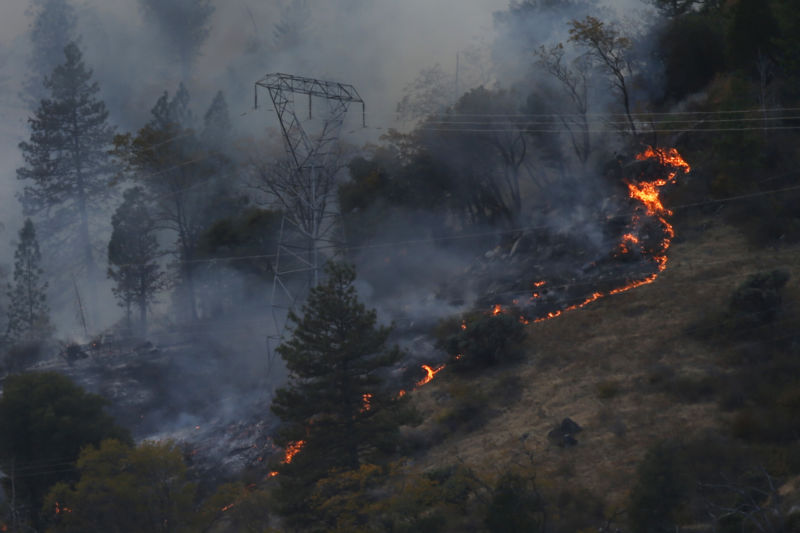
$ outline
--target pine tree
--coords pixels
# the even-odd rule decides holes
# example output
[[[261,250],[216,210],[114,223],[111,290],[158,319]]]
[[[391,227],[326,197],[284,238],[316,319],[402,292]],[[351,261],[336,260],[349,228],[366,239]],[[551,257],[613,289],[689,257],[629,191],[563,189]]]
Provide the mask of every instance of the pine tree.
[[[231,130],[231,123],[227,103],[222,92],[218,90],[204,117],[204,126],[202,136],[203,140],[211,147],[225,147],[229,142],[229,137]]]
[[[139,0],[140,5],[147,19],[153,23],[160,32],[174,57],[181,64],[184,79],[187,78],[193,62],[210,31],[210,19],[215,9],[208,0]]]
[[[34,0],[31,7],[26,12],[32,19],[29,32],[32,48],[32,53],[30,62],[31,72],[24,85],[25,92],[21,97],[32,108],[38,105],[39,101],[47,96],[43,81],[62,61],[64,47],[77,38],[76,29],[77,17],[74,9],[68,0]]]
[[[64,49],[65,63],[55,68],[51,76],[44,81],[51,98],[42,100],[33,117],[29,119],[31,134],[29,141],[20,143],[25,165],[17,170],[17,178],[26,184],[20,197],[25,215],[37,218],[41,233],[48,236],[48,243],[54,255],[52,261],[61,264],[78,264],[91,283],[98,277],[93,248],[93,220],[100,218],[104,201],[109,198],[111,190],[106,179],[111,170],[108,153],[114,129],[107,124],[108,112],[104,103],[98,98],[99,86],[92,79],[92,72],[85,67],[79,47],[73,42]]]
[[[304,34],[309,26],[310,12],[310,8],[307,0],[290,0],[292,1],[281,9],[281,16],[279,22],[275,24],[273,32],[273,40],[274,48],[279,51],[292,49],[298,46],[303,42]]]
[[[129,327],[130,323],[131,306],[136,306],[139,312],[138,333],[143,336],[147,333],[147,307],[153,301],[156,293],[164,287],[164,277],[156,260],[159,254],[159,247],[155,235],[155,224],[148,211],[146,196],[142,188],[136,187],[125,191],[123,202],[118,208],[112,218],[112,233],[108,248],[108,277],[115,281],[116,286],[111,290],[125,309]]]
[[[129,133],[115,137],[115,154],[126,166],[132,181],[143,185],[152,209],[151,213],[160,228],[170,230],[176,237],[174,253],[177,259],[179,281],[176,285],[179,308],[186,318],[193,320],[198,319],[195,285],[196,254],[200,236],[216,219],[228,215],[219,205],[226,206],[225,180],[214,179],[225,166],[225,157],[205,146],[193,131],[188,92],[182,84],[172,98],[166,92],[160,97],[151,111],[152,119],[133,136]]]
[[[8,341],[12,343],[41,341],[49,337],[52,332],[49,316],[49,310],[46,299],[47,283],[41,280],[43,271],[40,266],[41,256],[34,226],[30,219],[26,219],[23,227],[19,233],[19,241],[15,254],[15,260],[13,278],[13,284],[8,284],[8,293],[9,301],[7,337]]]
[[[397,428],[401,421],[403,400],[386,388],[380,373],[396,362],[402,354],[398,349],[385,347],[391,328],[376,326],[376,312],[368,309],[359,301],[354,287],[355,273],[352,267],[331,263],[326,266],[327,281],[312,289],[300,317],[290,312],[290,321],[295,324],[292,337],[276,349],[286,363],[290,376],[287,387],[277,390],[271,409],[285,424],[275,441],[285,447],[301,448],[292,461],[279,467],[284,514],[297,520],[308,511],[314,483],[334,470],[356,470],[363,464],[375,462],[393,450],[397,442]]]

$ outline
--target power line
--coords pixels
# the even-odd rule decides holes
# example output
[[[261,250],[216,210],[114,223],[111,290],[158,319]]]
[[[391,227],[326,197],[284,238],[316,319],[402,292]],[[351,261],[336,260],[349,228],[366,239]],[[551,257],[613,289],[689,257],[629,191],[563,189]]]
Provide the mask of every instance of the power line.
[[[504,230],[493,229],[455,235],[396,241],[389,241],[352,246],[324,245],[320,246],[319,250],[340,249],[347,251],[357,251],[381,248],[393,248],[398,246],[419,245],[441,242],[476,239],[483,237],[503,235],[512,235],[517,233],[550,229],[556,229],[562,227],[552,224],[520,226]],[[767,195],[800,190],[800,185],[750,193],[719,199],[711,199],[698,202],[674,205],[669,207],[672,211],[737,201]],[[190,260],[187,262],[200,263],[209,263],[274,258],[276,254],[254,254],[245,256],[227,256]],[[601,215],[594,219],[599,223],[606,222],[610,219],[630,217],[637,213],[637,208],[629,211],[619,211],[613,214]],[[143,264],[135,263],[131,263],[118,266],[143,266]],[[795,173],[795,172],[778,175],[777,177],[784,177]]]

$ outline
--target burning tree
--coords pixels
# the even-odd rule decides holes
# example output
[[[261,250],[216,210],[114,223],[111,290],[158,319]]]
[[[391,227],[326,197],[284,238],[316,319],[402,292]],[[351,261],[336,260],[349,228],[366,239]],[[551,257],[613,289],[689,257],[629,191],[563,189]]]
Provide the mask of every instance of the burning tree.
[[[281,487],[279,493],[284,513],[299,521],[311,505],[310,499],[316,482],[329,475],[331,471],[352,471],[379,458],[394,449],[403,400],[384,388],[379,373],[397,361],[402,354],[396,347],[386,348],[386,342],[391,328],[376,326],[376,312],[368,309],[359,301],[354,287],[355,271],[351,266],[329,263],[326,268],[327,281],[311,289],[301,317],[291,312],[290,319],[295,325],[292,337],[277,349],[290,371],[289,385],[277,391],[271,409],[285,423],[275,440],[279,445],[296,450],[291,460],[285,461],[278,468]]]

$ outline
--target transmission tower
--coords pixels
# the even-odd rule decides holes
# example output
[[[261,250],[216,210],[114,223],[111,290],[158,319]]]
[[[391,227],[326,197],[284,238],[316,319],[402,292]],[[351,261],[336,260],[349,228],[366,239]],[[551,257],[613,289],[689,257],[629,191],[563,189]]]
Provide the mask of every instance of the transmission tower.
[[[282,206],[283,212],[276,254],[273,266],[274,276],[271,297],[271,309],[275,329],[267,337],[270,371],[274,356],[272,348],[279,343],[285,330],[288,311],[296,309],[297,304],[304,299],[309,289],[318,283],[323,251],[336,249],[335,221],[339,218],[335,203],[335,181],[338,140],[350,103],[360,103],[362,108],[362,125],[365,125],[365,103],[352,85],[276,73],[270,74],[255,83],[255,107],[258,107],[259,88],[266,89],[276,112],[283,136],[288,159],[288,166],[276,174],[270,183],[270,189]],[[321,125],[315,135],[307,132],[295,106],[296,95],[308,96],[308,119],[313,119],[313,102],[322,101]]]

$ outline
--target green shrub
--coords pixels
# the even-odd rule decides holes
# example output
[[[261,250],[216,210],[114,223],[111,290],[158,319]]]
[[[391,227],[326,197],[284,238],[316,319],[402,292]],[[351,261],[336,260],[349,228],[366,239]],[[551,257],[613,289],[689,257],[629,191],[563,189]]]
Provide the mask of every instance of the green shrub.
[[[731,328],[740,332],[767,324],[773,321],[777,315],[780,308],[782,297],[781,291],[788,281],[790,276],[788,272],[781,270],[775,270],[768,272],[763,272],[752,275],[733,292],[729,307],[729,320]]]
[[[598,398],[603,399],[610,399],[615,397],[619,394],[620,390],[620,385],[618,381],[612,380],[605,380],[600,382],[596,385],[596,389]]]
[[[501,533],[519,531],[534,533],[545,530],[546,504],[532,479],[510,472],[506,472],[500,478],[492,491],[491,499],[487,511],[484,523],[488,531],[492,533]]]
[[[474,431],[487,422],[488,400],[485,395],[468,388],[454,386],[449,389],[452,405],[442,410],[436,418],[436,422],[451,432],[458,430]]]
[[[471,318],[466,318],[458,327],[457,332],[445,337],[439,341],[439,347],[454,356],[453,367],[462,370],[475,370],[506,362],[520,359],[522,355],[521,345],[525,337],[525,328],[514,315],[503,313],[493,315],[484,314]]]

